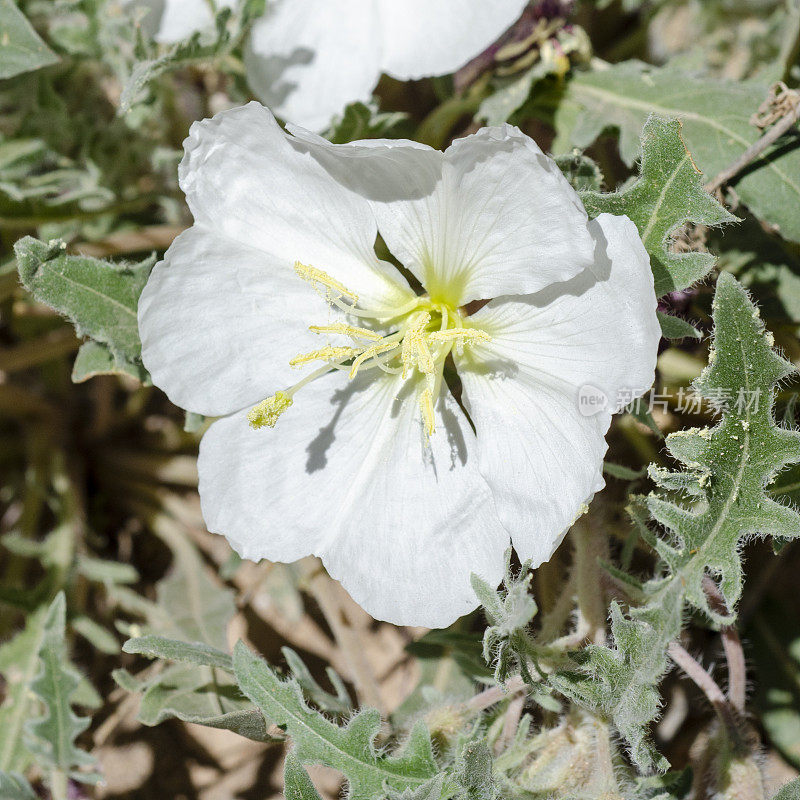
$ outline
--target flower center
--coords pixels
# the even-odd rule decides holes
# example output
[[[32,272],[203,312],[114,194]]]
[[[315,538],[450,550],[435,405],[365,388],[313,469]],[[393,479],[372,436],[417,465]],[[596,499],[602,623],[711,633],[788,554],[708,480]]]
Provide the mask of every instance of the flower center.
[[[358,307],[358,295],[320,269],[297,262],[294,270],[331,304],[362,324],[356,325],[345,322],[310,326],[310,331],[330,338],[323,347],[297,356],[290,361],[291,366],[298,367],[317,362],[324,362],[324,366],[304,378],[292,387],[277,393],[253,408],[248,416],[252,427],[274,426],[279,416],[292,405],[294,394],[306,384],[333,369],[348,370],[351,380],[360,372],[377,369],[389,374],[399,374],[405,379],[422,376],[417,393],[417,400],[428,437],[435,432],[434,403],[440,392],[445,360],[453,348],[461,355],[464,347],[490,338],[484,330],[464,326],[464,317],[459,310],[444,302],[436,302],[427,296],[418,297],[388,313]],[[340,337],[339,343],[331,343],[330,337]]]

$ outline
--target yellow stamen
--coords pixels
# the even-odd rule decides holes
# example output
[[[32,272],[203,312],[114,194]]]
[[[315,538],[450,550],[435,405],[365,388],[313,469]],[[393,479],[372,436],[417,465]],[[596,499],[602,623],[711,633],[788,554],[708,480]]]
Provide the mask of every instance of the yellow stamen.
[[[420,371],[427,375],[433,375],[435,368],[434,360],[424,337],[420,336],[415,342],[417,354],[417,364]]]
[[[349,297],[354,303],[358,301],[358,295],[348,289],[341,283],[323,271],[309,265],[296,261],[294,267],[296,273],[301,278],[316,288],[325,287],[326,293],[329,297]]]
[[[351,379],[355,377],[360,367],[366,360],[377,356],[381,354],[395,349],[400,343],[396,340],[380,342],[364,350],[361,354],[356,357],[351,367],[349,375]]]
[[[489,341],[491,337],[483,330],[471,328],[455,328],[451,329],[432,332],[428,336],[429,341],[437,342],[440,341],[453,341],[459,339],[465,342],[484,341]]]
[[[429,437],[435,433],[435,422],[433,400],[433,395],[429,387],[422,391],[419,397],[419,404],[421,411],[427,434]]]
[[[331,325],[319,326],[314,325],[309,327],[310,331],[320,334],[325,333],[348,335],[355,338],[361,338],[376,341],[382,339],[381,335],[373,331],[366,329],[349,325],[345,323],[336,323]]]
[[[419,349],[419,344],[422,340],[422,333],[431,320],[431,315],[427,312],[421,312],[414,320],[404,334],[401,352],[401,359],[403,366],[403,378],[407,378],[407,372],[409,368],[414,366],[416,362],[415,355]]]
[[[358,354],[362,351],[356,348],[348,347],[335,347],[329,345],[320,349],[303,354],[298,355],[289,362],[292,367],[304,365],[319,360],[340,362]]]
[[[311,332],[328,336],[338,335],[351,338],[348,347],[329,344],[320,349],[298,355],[289,362],[294,367],[320,361],[326,363],[283,392],[279,392],[252,409],[248,416],[253,427],[273,426],[279,417],[292,403],[292,396],[303,386],[334,369],[348,370],[351,379],[361,372],[377,369],[389,374],[402,374],[403,380],[416,371],[416,395],[424,428],[429,438],[436,432],[435,403],[440,394],[445,360],[454,348],[459,355],[470,344],[489,341],[491,337],[484,330],[463,327],[464,319],[459,312],[444,302],[434,301],[427,296],[412,299],[396,308],[386,310],[357,307],[358,295],[323,270],[297,261],[294,266],[297,275],[309,284],[333,306],[344,312],[346,320],[353,319],[355,326],[344,321],[308,327]],[[374,325],[384,328],[391,324],[394,331],[384,335],[370,329]],[[365,327],[358,327],[358,318],[372,321]]]
[[[248,413],[248,418],[251,428],[258,429],[264,427],[274,427],[278,419],[293,403],[292,396],[282,391],[278,391],[276,394],[266,399],[252,408]]]

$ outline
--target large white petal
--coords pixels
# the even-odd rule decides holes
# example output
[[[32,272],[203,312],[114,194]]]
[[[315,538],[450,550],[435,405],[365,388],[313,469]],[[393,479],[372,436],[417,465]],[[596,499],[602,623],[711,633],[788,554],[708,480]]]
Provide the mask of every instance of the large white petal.
[[[318,295],[296,277],[291,266],[259,250],[221,236],[204,226],[196,225],[178,236],[154,270],[139,300],[139,328],[142,341],[142,358],[154,381],[176,405],[210,416],[228,414],[253,404],[299,380],[302,375],[288,365],[291,357],[323,345],[308,329],[309,324],[326,323],[332,312]]]
[[[328,570],[372,616],[399,624],[444,626],[478,605],[468,579],[473,570],[495,585],[502,575],[503,552],[509,537],[498,521],[491,495],[474,462],[474,437],[467,422],[451,401],[437,408],[437,431],[427,444],[414,393],[398,378],[366,375],[349,382],[344,372],[323,377],[300,391],[274,430],[251,430],[243,413],[216,422],[202,440],[199,463],[201,500],[208,529],[225,535],[242,557],[289,561],[311,553],[321,556]]]
[[[333,144],[322,137],[292,124],[288,124],[286,129],[294,135],[294,146],[308,153],[339,183],[372,203],[378,211],[386,204],[423,198],[433,193],[441,181],[444,153],[419,142],[403,139],[381,139],[357,140],[342,144]]]
[[[249,83],[255,95],[276,111],[279,116],[314,130],[322,130],[330,124],[332,117],[353,101],[368,101],[380,75],[380,32],[375,0],[348,0],[346,7],[330,0],[278,0],[268,4],[267,13],[254,24],[246,55],[246,65]]]
[[[552,160],[545,156],[533,140],[514,127],[506,125],[498,128],[484,128],[477,134],[455,141],[444,154],[441,177],[434,189],[427,194],[372,204],[381,233],[393,254],[416,275],[433,297],[457,304],[504,295],[530,293],[556,282],[571,278],[592,263],[593,245],[587,226],[587,216],[578,197]]]
[[[477,428],[480,468],[492,489],[498,511],[521,557],[533,559],[536,564],[548,559],[581,508],[602,485],[602,459],[607,447],[604,437],[620,393],[628,400],[643,393],[652,384],[660,332],[656,316],[656,300],[648,257],[633,223],[628,218],[602,215],[590,225],[597,247],[594,267],[563,285],[556,285],[531,296],[493,301],[470,319],[493,336],[489,343],[472,346],[463,357],[455,357],[464,388],[464,401]],[[610,397],[609,406],[581,404],[581,398],[601,398]]]
[[[386,73],[403,80],[451,73],[479,54],[497,39],[520,15],[529,0],[413,0],[378,0],[383,46],[381,66]]]
[[[366,305],[390,307],[406,301],[410,293],[397,271],[379,262],[373,251],[377,229],[368,201],[338,184],[309,152],[305,144],[284,133],[268,109],[255,102],[218,114],[214,118],[194,123],[184,144],[186,153],[179,169],[180,183],[196,221],[235,241],[260,249],[292,265],[295,259],[329,273],[361,296]]]

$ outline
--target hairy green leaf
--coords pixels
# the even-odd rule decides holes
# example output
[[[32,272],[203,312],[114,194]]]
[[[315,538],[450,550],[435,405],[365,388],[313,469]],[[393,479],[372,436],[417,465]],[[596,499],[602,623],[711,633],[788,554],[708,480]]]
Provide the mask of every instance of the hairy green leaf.
[[[445,773],[440,773],[416,789],[410,789],[403,791],[395,791],[386,785],[386,800],[441,800],[452,795]]]
[[[233,664],[240,688],[263,712],[267,719],[285,728],[294,743],[294,753],[299,763],[320,763],[342,772],[347,778],[353,800],[382,797],[384,783],[397,790],[415,789],[437,774],[430,738],[421,722],[414,727],[407,742],[398,753],[388,755],[375,750],[374,741],[380,729],[380,713],[373,709],[362,710],[344,727],[338,726],[307,706],[299,686],[293,679],[281,680],[267,664],[248,650],[241,641],[234,648]]]
[[[574,701],[607,714],[626,739],[635,762],[643,769],[666,768],[666,764],[647,741],[647,726],[657,715],[659,704],[656,687],[667,666],[665,651],[681,630],[684,607],[687,602],[719,624],[731,624],[741,591],[741,542],[750,535],[800,537],[800,515],[769,497],[765,490],[784,466],[800,460],[800,433],[776,426],[773,409],[776,384],[795,372],[793,367],[772,349],[772,340],[744,289],[730,274],[720,275],[713,305],[714,341],[708,366],[694,384],[695,391],[722,408],[722,420],[713,428],[681,431],[668,437],[667,446],[672,456],[685,466],[685,471],[650,470],[651,477],[667,492],[678,490],[703,501],[687,508],[657,492],[632,504],[632,515],[639,520],[642,533],[664,562],[664,574],[633,589],[628,619],[616,605],[612,609],[613,648],[590,646],[578,656],[575,672],[561,671],[552,678],[553,686]],[[706,580],[717,580],[729,611],[727,615],[709,605]],[[644,510],[669,531],[669,538],[655,535],[645,525]]]
[[[514,576],[510,569],[510,549],[506,554],[506,573],[503,587],[498,591],[491,587],[477,575],[471,574],[471,585],[484,609],[489,624],[483,635],[483,656],[487,663],[495,665],[495,680],[501,684],[513,673],[520,671],[526,683],[531,684],[535,682],[527,664],[533,651],[533,644],[527,629],[539,609],[530,591],[530,585],[533,575],[528,566],[524,565],[519,576]]]
[[[694,326],[682,319],[659,311],[657,313],[660,326],[664,337],[672,340],[684,338],[693,338],[698,339],[702,338],[702,334]]]
[[[337,694],[334,695],[324,690],[314,678],[308,668],[296,652],[288,647],[282,647],[281,651],[294,678],[303,691],[304,695],[323,711],[338,717],[342,717],[352,712],[353,706],[346,688],[342,680],[336,672],[330,667],[326,667],[326,673]]]
[[[556,164],[573,187],[577,192],[594,191],[599,191],[603,184],[603,175],[598,163],[579,151],[575,150],[571,153],[555,157]]]
[[[800,777],[784,785],[772,799],[773,800],[800,800]]]
[[[126,375],[146,384],[150,382],[148,373],[141,363],[129,360],[119,354],[115,355],[108,346],[96,341],[90,340],[83,343],[79,349],[74,363],[71,377],[74,383],[81,383],[99,375]]]
[[[564,695],[584,707],[600,711],[612,719],[628,746],[632,760],[644,771],[655,769],[665,771],[670,765],[649,742],[647,726],[659,713],[660,701],[657,687],[659,679],[667,669],[666,645],[680,632],[680,611],[676,612],[677,598],[669,597],[672,607],[665,605],[660,616],[644,612],[626,620],[617,602],[611,602],[611,631],[615,646],[611,648],[591,644],[576,658],[580,672],[559,671],[550,678],[551,684]]]
[[[767,86],[759,83],[723,81],[699,77],[670,67],[654,68],[635,62],[625,62],[602,70],[578,73],[570,81],[556,114],[556,127],[560,135],[553,149],[565,151],[569,146],[586,147],[604,130],[613,127],[620,131],[620,151],[626,163],[632,163],[639,152],[639,132],[648,116],[654,114],[681,119],[686,143],[700,169],[711,178],[736,162],[745,150],[761,136],[762,131],[750,123],[750,118],[767,95]],[[733,181],[737,195],[759,217],[777,226],[784,237],[800,241],[800,216],[796,212],[800,199],[800,147],[797,140],[788,138],[773,145]]]
[[[255,741],[268,741],[267,725],[261,713],[242,697],[231,675],[232,665],[227,651],[227,627],[235,612],[232,592],[211,579],[205,566],[191,547],[179,546],[173,571],[157,585],[156,602],[139,601],[137,610],[147,618],[147,634],[129,640],[122,646],[125,651],[182,662],[171,666],[142,685],[132,683],[127,675],[120,676],[125,689],[142,692],[139,720],[152,727],[170,718],[216,728],[226,728]]]
[[[105,345],[119,360],[135,362],[141,357],[141,344],[138,331],[137,314],[138,299],[154,263],[154,259],[150,258],[138,264],[118,265],[85,256],[66,255],[64,243],[56,240],[47,244],[27,236],[16,243],[15,248],[22,283],[38,300],[51,306],[74,323],[77,333]]]
[[[320,796],[313,784],[306,771],[299,761],[291,753],[286,756],[284,767],[284,795],[287,800],[321,800]]]
[[[475,740],[467,743],[462,750],[459,756],[455,777],[462,790],[460,796],[467,800],[490,800],[497,795],[492,772],[492,756],[485,741]]]
[[[0,798],[3,800],[39,800],[37,795],[23,775],[16,773],[11,773],[0,771]]]
[[[676,253],[672,248],[672,235],[688,221],[712,226],[735,221],[734,217],[703,189],[701,177],[681,136],[681,122],[649,116],[641,136],[642,158],[639,179],[630,187],[614,193],[583,192],[581,197],[589,215],[593,217],[605,212],[617,215],[626,215],[636,224],[651,260],[657,296],[686,287],[704,277],[712,268],[715,258],[710,253]]]
[[[3,734],[0,738],[0,772],[23,772],[30,763],[31,756],[24,742],[23,733],[24,723],[32,714],[36,702],[30,688],[39,668],[39,650],[44,631],[44,607],[28,616],[25,629],[0,648],[0,672],[5,682],[4,699],[0,709],[0,730]]]
[[[123,646],[123,651],[127,653],[137,653],[153,658],[160,658],[204,666],[216,667],[231,673],[233,668],[230,656],[225,652],[201,642],[189,643],[179,641],[156,635],[146,635],[141,637],[129,639]]]
[[[45,617],[43,635],[39,650],[39,670],[30,688],[42,702],[45,710],[44,716],[28,720],[26,730],[29,735],[28,747],[37,757],[38,761],[82,781],[96,781],[99,776],[82,771],[95,765],[94,758],[75,744],[75,738],[89,726],[90,718],[80,717],[71,709],[82,680],[70,663],[67,656],[65,636],[66,614],[66,602],[64,594],[60,593],[51,604]]]
[[[42,40],[12,0],[0,0],[0,79],[7,79],[23,73],[33,71],[58,62],[58,57]]]
[[[227,729],[255,741],[270,741],[266,722],[261,712],[241,696],[236,684],[216,668],[200,668],[191,664],[177,664],[165,670],[143,693],[139,715],[139,719],[144,725],[155,726],[168,719],[174,718],[208,727]]]
[[[710,430],[684,430],[667,438],[667,448],[694,475],[707,503],[700,511],[682,508],[654,494],[647,501],[651,515],[674,535],[673,544],[659,538],[656,548],[674,576],[679,576],[688,602],[722,625],[731,621],[711,608],[702,585],[705,575],[717,579],[732,614],[741,593],[742,572],[739,551],[741,542],[750,535],[793,537],[800,536],[800,515],[769,497],[764,490],[785,466],[800,461],[800,433],[779,428],[775,423],[773,409],[776,384],[795,373],[795,368],[772,349],[772,340],[744,289],[728,273],[720,275],[714,301],[715,334],[708,366],[692,386],[699,395],[724,407],[722,421]]]

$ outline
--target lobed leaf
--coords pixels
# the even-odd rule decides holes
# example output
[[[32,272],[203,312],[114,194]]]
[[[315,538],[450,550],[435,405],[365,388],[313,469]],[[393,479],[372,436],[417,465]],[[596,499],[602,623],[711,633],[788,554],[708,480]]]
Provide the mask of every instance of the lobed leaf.
[[[299,763],[319,763],[340,771],[348,780],[350,797],[354,800],[363,800],[385,796],[383,784],[400,791],[419,788],[438,773],[429,735],[422,723],[417,723],[400,752],[389,755],[378,751],[374,744],[380,728],[380,713],[374,709],[366,709],[354,716],[346,726],[340,727],[308,707],[295,679],[281,680],[267,664],[239,641],[234,650],[233,663],[240,690],[260,708],[266,718],[285,729],[294,743],[293,753]]]
[[[639,132],[650,114],[679,119],[683,124],[683,134],[699,169],[711,178],[730,166],[762,135],[762,131],[750,123],[750,118],[767,95],[768,86],[755,82],[733,82],[700,77],[669,66],[657,68],[630,61],[611,66],[606,69],[576,73],[570,81],[557,111],[555,124],[560,136],[553,149],[565,151],[568,146],[586,147],[608,128],[619,130],[621,155],[628,164],[633,163],[639,152]],[[733,181],[737,195],[757,216],[777,226],[785,238],[800,241],[800,216],[796,212],[800,199],[800,147],[796,138],[788,137],[774,144]]]
[[[75,738],[89,726],[90,718],[80,717],[71,709],[82,680],[67,658],[65,637],[66,615],[66,601],[63,592],[58,594],[50,606],[44,619],[42,640],[38,651],[39,671],[30,686],[31,690],[44,705],[44,716],[27,720],[26,731],[29,735],[28,748],[37,756],[37,760],[78,780],[92,782],[99,780],[99,776],[87,773],[82,770],[95,764],[94,758],[75,744]]]
[[[0,730],[4,731],[0,739],[0,772],[23,772],[30,763],[31,755],[23,739],[24,722],[33,714],[36,701],[30,687],[39,669],[39,650],[44,632],[44,609],[41,608],[28,616],[24,630],[0,647],[0,673],[3,677],[5,685],[3,702],[0,706]]]
[[[287,800],[321,800],[320,796],[313,784],[306,771],[297,759],[291,753],[286,756],[284,767],[284,795]]]
[[[616,605],[612,607],[613,647],[591,646],[581,653],[574,672],[561,671],[551,678],[554,686],[574,701],[608,715],[625,738],[640,769],[665,768],[667,764],[648,743],[647,728],[660,709],[656,687],[667,667],[666,649],[681,631],[684,608],[687,602],[718,624],[731,624],[741,592],[741,542],[753,534],[792,538],[800,537],[800,515],[769,497],[766,489],[785,465],[800,462],[800,433],[777,426],[773,410],[776,385],[794,373],[796,369],[772,349],[773,342],[744,288],[725,272],[719,278],[713,306],[714,338],[708,365],[693,386],[706,400],[720,402],[723,416],[715,428],[685,430],[667,437],[667,446],[672,456],[685,465],[682,473],[652,468],[650,474],[663,489],[688,495],[703,501],[685,508],[662,491],[632,503],[631,512],[643,534],[665,564],[664,574],[638,586],[627,619]],[[730,613],[724,615],[710,606],[703,583],[709,578],[717,579]],[[644,525],[643,504],[650,516],[669,531],[668,537],[657,536]]]
[[[604,194],[592,191],[582,193],[581,198],[590,216],[594,217],[604,212],[628,216],[636,225],[651,260],[656,292],[658,296],[687,287],[704,277],[712,268],[716,257],[708,253],[675,253],[672,248],[672,238],[676,231],[687,222],[714,226],[737,220],[703,189],[700,172],[695,165],[682,137],[680,121],[649,116],[641,133],[642,155],[639,178],[634,184],[619,192]]]
[[[171,718],[215,728],[225,728],[256,741],[271,741],[263,714],[242,696],[231,676],[232,664],[227,651],[227,626],[236,612],[232,592],[211,579],[205,566],[192,548],[183,546],[177,550],[174,569],[157,585],[155,604],[138,598],[136,610],[147,618],[147,633],[130,639],[123,646],[124,651],[178,662],[142,684],[126,673],[117,671],[115,678],[126,690],[142,692],[139,720],[145,725],[153,726]],[[119,597],[118,586],[113,593]]]

